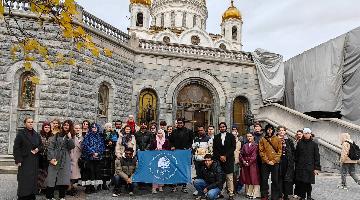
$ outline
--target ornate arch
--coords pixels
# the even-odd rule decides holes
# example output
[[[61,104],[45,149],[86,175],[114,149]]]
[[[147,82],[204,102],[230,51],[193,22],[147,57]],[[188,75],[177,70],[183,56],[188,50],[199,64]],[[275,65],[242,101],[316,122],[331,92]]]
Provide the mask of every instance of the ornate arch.
[[[212,40],[210,36],[206,32],[202,30],[197,26],[193,28],[185,31],[179,36],[179,40],[181,43],[191,45],[191,37],[195,35],[200,37],[200,42],[201,46],[213,47],[214,45]]]
[[[107,107],[106,120],[110,122],[112,119],[114,108],[114,101],[116,94],[117,88],[115,83],[111,78],[103,76],[97,78],[94,84],[94,88],[96,88],[96,94],[95,96],[97,97],[96,102],[96,106],[100,105],[99,104],[99,91],[100,87],[105,86],[108,88],[108,103]],[[97,119],[99,114],[97,111],[96,115]]]
[[[137,108],[138,108],[137,116],[137,120],[139,123],[144,122],[151,123],[149,122],[153,121],[157,122],[158,120],[159,100],[158,95],[154,89],[150,88],[144,88],[139,92],[138,99],[138,104]]]

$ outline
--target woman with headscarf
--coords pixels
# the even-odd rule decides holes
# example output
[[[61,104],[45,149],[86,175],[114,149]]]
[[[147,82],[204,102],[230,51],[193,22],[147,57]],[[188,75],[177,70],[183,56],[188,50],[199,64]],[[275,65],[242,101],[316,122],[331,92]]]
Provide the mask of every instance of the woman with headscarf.
[[[168,140],[169,139],[166,139],[164,130],[160,129],[157,132],[155,139],[152,141],[149,149],[152,150],[159,150],[157,151],[166,150],[170,150],[170,144]],[[160,185],[156,183],[153,183],[152,189],[152,193],[155,194],[157,193],[157,189],[160,191],[158,192],[163,192],[163,185]]]
[[[40,132],[41,141],[43,146],[43,150],[40,154],[39,159],[39,166],[38,185],[39,193],[45,192],[46,186],[45,180],[46,180],[48,172],[48,168],[49,164],[47,157],[48,145],[49,147],[51,137],[53,136],[50,123],[46,121],[42,124],[42,128]]]
[[[95,185],[98,185],[100,181],[97,181],[101,179],[99,172],[99,168],[98,168],[100,163],[103,158],[103,156],[105,149],[104,141],[100,133],[100,128],[98,124],[94,123],[90,126],[88,134],[87,132],[82,143],[82,159],[87,163],[85,171],[86,171],[86,186],[85,193],[88,194],[96,192]]]
[[[353,160],[349,157],[350,155],[350,151],[351,145],[354,145],[354,141],[351,140],[350,135],[351,134],[346,133],[342,133],[340,136],[340,140],[342,148],[341,153],[340,159],[341,167],[341,186],[339,186],[339,188],[347,190],[346,177],[349,172],[350,175],[356,183],[360,185],[360,181],[355,172],[355,165],[360,162],[358,161],[360,160]]]
[[[37,184],[39,161],[39,154],[42,150],[42,145],[40,136],[36,132],[33,128],[33,119],[30,117],[26,117],[24,120],[24,129],[20,129],[14,141],[13,152],[15,163],[18,167],[18,172],[17,176],[18,186],[17,192],[18,200],[35,200],[37,196],[35,196],[38,191]]]
[[[55,186],[57,186],[59,190],[59,198],[64,200],[67,187],[70,185],[71,169],[71,163],[70,152],[75,146],[74,141],[72,138],[74,134],[73,129],[73,123],[70,119],[63,122],[63,123],[61,132],[57,133],[51,138],[50,143],[48,148],[47,157],[50,164],[48,168],[48,176],[46,180],[47,183],[46,196],[47,199],[54,199],[54,194]]]

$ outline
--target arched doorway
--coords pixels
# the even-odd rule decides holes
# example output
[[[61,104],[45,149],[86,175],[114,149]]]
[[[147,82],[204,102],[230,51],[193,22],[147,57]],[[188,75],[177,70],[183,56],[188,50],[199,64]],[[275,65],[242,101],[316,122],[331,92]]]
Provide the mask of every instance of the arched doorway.
[[[194,130],[197,124],[201,124],[207,127],[208,125],[213,124],[214,102],[213,96],[209,89],[202,85],[198,83],[190,83],[179,90],[177,97],[177,106],[176,117],[178,118],[180,117],[185,118],[185,126],[190,129]]]
[[[239,133],[243,135],[246,134],[248,126],[247,128],[247,126],[245,116],[249,109],[249,104],[248,99],[242,96],[238,96],[234,101],[233,106],[233,125],[237,126]]]
[[[139,97],[139,102],[138,119],[138,123],[140,123],[144,122],[148,124],[153,121],[157,122],[157,103],[158,99],[155,91],[151,89],[145,89],[141,91]]]

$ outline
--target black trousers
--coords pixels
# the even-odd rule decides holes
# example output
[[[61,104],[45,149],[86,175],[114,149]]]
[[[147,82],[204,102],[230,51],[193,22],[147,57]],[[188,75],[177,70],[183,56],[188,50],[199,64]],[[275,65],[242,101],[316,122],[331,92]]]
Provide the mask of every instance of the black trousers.
[[[285,180],[287,172],[288,164],[288,159],[287,161],[286,157],[282,156],[280,164],[280,173],[279,177],[280,190],[280,194],[282,194],[285,196],[283,197],[288,197],[288,196],[293,194],[293,181],[289,181]]]
[[[198,177],[198,173],[200,169],[200,167],[202,163],[202,161],[195,161],[194,159],[194,163],[196,174]]]
[[[33,194],[31,195],[19,197],[18,196],[18,200],[36,200],[36,198],[35,194]]]
[[[270,173],[271,175],[271,199],[274,200],[278,200],[280,197],[280,193],[279,174],[279,164],[271,165],[266,164],[262,164],[261,167],[261,182],[260,187],[261,197],[269,197],[269,192],[268,194],[269,188],[268,180],[269,178]]]
[[[67,185],[59,185],[58,187],[57,185],[59,192],[59,198],[65,198],[65,194],[68,187]],[[54,196],[55,187],[47,187],[46,190],[46,197],[47,199],[51,199],[55,197]]]
[[[114,192],[120,192],[122,186],[125,186],[125,190],[128,192],[133,192],[134,190],[134,184],[132,183],[133,184],[128,184],[124,179],[119,176],[114,176],[113,178],[115,183]]]
[[[311,183],[297,182],[296,184],[298,192],[298,196],[300,196],[302,198],[306,198],[306,195],[308,199],[309,197],[310,199],[312,191],[312,187]]]

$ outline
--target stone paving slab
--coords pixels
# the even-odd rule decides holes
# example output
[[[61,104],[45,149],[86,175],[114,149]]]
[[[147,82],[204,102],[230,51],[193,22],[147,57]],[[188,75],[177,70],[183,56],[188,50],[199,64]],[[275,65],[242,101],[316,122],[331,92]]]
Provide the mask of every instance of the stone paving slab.
[[[316,185],[313,186],[313,198],[316,200],[360,200],[360,185],[358,185],[348,176],[348,182],[349,190],[347,191],[337,188],[337,186],[340,182],[340,175],[328,175],[324,174],[317,177],[316,181]],[[150,188],[147,188],[147,190],[135,190],[135,196],[130,196],[126,194],[123,194],[119,197],[112,197],[112,193],[109,191],[101,191],[91,195],[85,195],[83,188],[79,189],[81,190],[76,197],[66,197],[66,200],[135,200],[156,200],[154,199],[163,200],[167,199],[172,200],[186,200],[195,199],[192,195],[194,188],[189,184],[189,193],[185,194],[180,191],[178,191],[175,193],[170,192],[170,188],[166,187],[164,192],[156,194],[151,194]],[[17,189],[16,175],[9,174],[7,175],[0,175],[0,200],[16,200],[16,187]],[[242,200],[246,200],[245,195],[241,194],[237,195],[235,199]],[[45,196],[38,196],[37,200],[45,200]]]

